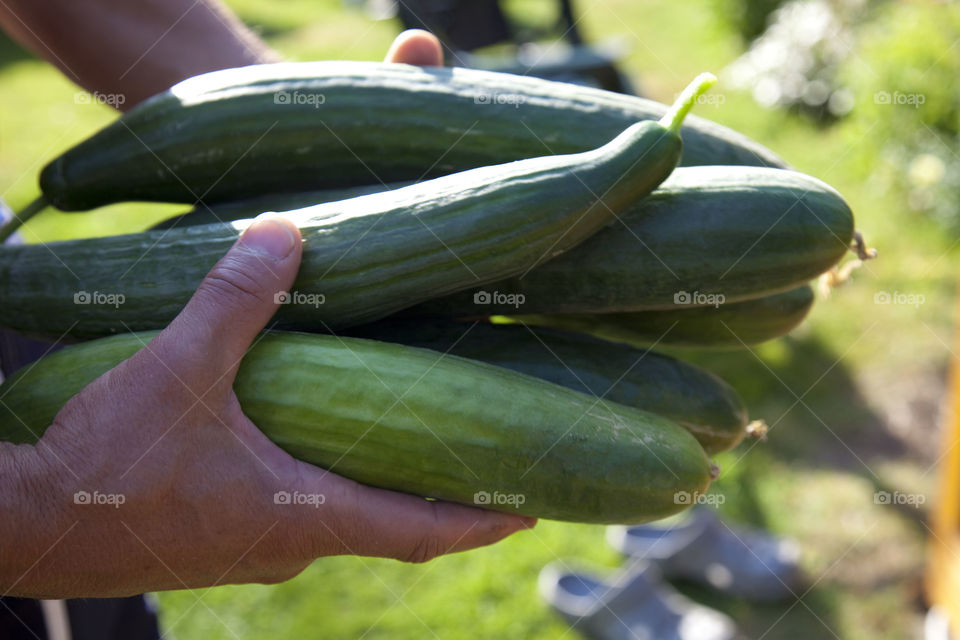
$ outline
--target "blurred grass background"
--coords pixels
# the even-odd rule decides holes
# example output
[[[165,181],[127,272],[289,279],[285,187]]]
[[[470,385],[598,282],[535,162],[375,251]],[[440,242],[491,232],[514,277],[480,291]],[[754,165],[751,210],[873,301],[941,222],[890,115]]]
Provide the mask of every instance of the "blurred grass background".
[[[875,91],[922,91],[951,99],[960,49],[955,47],[956,7],[936,2],[884,2],[871,9],[845,72],[855,100],[850,115],[833,123],[818,122],[792,111],[762,109],[748,93],[717,87],[723,104],[698,106],[696,113],[744,132],[782,155],[793,166],[829,182],[846,196],[870,245],[880,249],[880,258],[856,272],[852,281],[816,306],[810,319],[793,336],[749,351],[682,355],[722,375],[744,395],[754,417],[763,417],[772,427],[768,443],[744,445],[718,458],[724,472],[714,488],[727,499],[720,510],[731,519],[799,540],[812,587],[784,605],[753,606],[684,586],[686,592],[732,615],[748,638],[867,638],[880,640],[919,637],[926,512],[932,505],[945,374],[952,337],[957,239],[953,223],[917,210],[901,157],[920,152],[907,134],[921,132],[951,168],[957,145],[926,109],[876,104]],[[228,587],[160,594],[165,629],[180,639],[341,638],[576,638],[549,612],[536,595],[536,572],[557,557],[606,571],[622,561],[604,545],[602,528],[544,522],[492,548],[442,558],[421,567],[361,558],[325,558],[285,585]],[[723,1],[651,2],[602,0],[579,4],[587,42],[619,37],[631,47],[622,65],[646,95],[667,102],[700,70],[720,71],[741,54],[745,45]],[[0,180],[5,201],[18,208],[37,195],[36,174],[47,160],[117,116],[109,108],[76,100],[78,89],[52,69],[5,40],[0,42]],[[399,27],[392,21],[375,22],[334,0],[228,0],[228,5],[290,59],[381,59]],[[46,240],[139,230],[183,207],[120,204],[88,214],[45,214],[29,226],[27,237]],[[919,508],[875,504],[876,490],[923,494],[930,498]],[[553,3],[515,0],[508,7],[531,21],[547,19]],[[923,296],[922,305],[875,304],[878,291]],[[938,193],[935,202],[956,213],[956,191]]]

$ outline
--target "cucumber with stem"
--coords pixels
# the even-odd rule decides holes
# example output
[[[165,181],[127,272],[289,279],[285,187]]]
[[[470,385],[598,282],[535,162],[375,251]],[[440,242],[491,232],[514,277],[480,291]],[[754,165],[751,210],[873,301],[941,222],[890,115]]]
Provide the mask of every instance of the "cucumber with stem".
[[[681,279],[659,288],[661,299],[655,306],[649,302],[661,279],[655,277],[641,283],[647,287],[643,295],[632,300],[657,309],[595,314],[589,312],[530,315],[521,319],[532,324],[593,332],[602,325],[637,344],[660,338],[667,344],[695,346],[731,346],[732,335],[715,320],[721,318],[750,345],[784,335],[801,322],[814,302],[812,292],[795,274],[817,275],[843,256],[842,240],[852,223],[843,199],[816,179],[778,170],[724,167],[684,168],[680,167],[652,195],[620,218],[652,249],[634,269],[655,273],[672,269]],[[406,185],[390,184],[270,196],[198,208],[163,223],[167,227],[181,227],[251,217],[265,210],[283,210]],[[598,279],[602,269],[626,276],[637,254],[612,253],[625,242],[623,225],[615,224],[588,240],[583,246],[549,264],[555,270],[568,263],[570,273],[595,269],[574,256],[595,246],[598,257],[604,246],[611,247],[597,269]],[[720,313],[696,312],[697,301],[674,310],[672,295],[694,294],[712,282],[730,296]],[[853,234],[853,249],[863,259],[871,257],[858,233]],[[430,301],[414,312],[444,309],[448,301]],[[765,296],[771,287],[781,289],[787,283],[801,286]],[[470,317],[483,317],[484,308],[476,307],[477,313],[461,313]],[[520,309],[497,309],[509,316]],[[671,333],[664,332],[676,320],[680,321]],[[631,298],[624,296],[620,301],[632,307]],[[696,258],[689,255],[689,247],[695,246]],[[700,257],[714,256],[716,264]],[[683,225],[672,222],[682,217]]]
[[[854,216],[841,195],[820,180],[794,171],[748,167],[693,167],[677,169],[651,196],[634,204],[613,223],[573,250],[526,273],[420,304],[403,313],[471,318],[497,315],[591,314],[673,309],[678,296],[691,295],[707,302],[721,296],[728,303],[774,294],[800,287],[837,264],[849,250],[854,232]]]
[[[472,168],[545,155],[576,153],[599,147],[635,122],[662,119],[669,108],[653,101],[569,84],[494,72],[455,68],[423,68],[399,64],[337,61],[269,64],[217,71],[189,79],[148,100],[47,164],[40,176],[40,188],[52,205],[64,211],[84,210],[122,201],[206,203],[277,193],[430,178]],[[685,148],[681,162],[686,165],[731,164],[785,166],[773,153],[734,131],[693,116],[684,127]]]
[[[285,212],[300,228],[304,244],[301,268],[290,298],[295,304],[283,304],[276,317],[280,327],[337,328],[372,321],[430,298],[524,272],[582,242],[656,188],[674,169],[681,153],[680,126],[690,106],[716,79],[707,73],[695,79],[663,120],[638,122],[601,147],[584,153],[536,158],[475,169],[391,191]],[[93,337],[124,331],[162,328],[177,314],[218,259],[229,250],[246,221],[31,246],[0,247],[0,326],[35,335]],[[105,294],[123,304],[77,304]]]
[[[802,283],[797,274],[813,276],[829,267],[843,256],[842,242],[852,223],[845,203],[836,193],[814,178],[777,170],[724,167],[684,168],[680,167],[652,195],[620,218],[650,249],[633,269],[655,274],[671,269],[680,277],[659,290],[661,299],[652,305],[650,301],[662,279],[654,277],[638,284],[647,287],[642,296],[620,298],[624,307],[639,304],[641,310],[627,312],[542,314],[533,324],[590,331],[599,324],[617,324],[635,343],[657,339],[675,319],[681,320],[675,329],[661,338],[667,342],[695,346],[719,346],[733,337],[711,318],[723,317],[750,345],[783,335],[802,321],[814,301],[807,284],[773,295],[769,304],[760,300],[769,290]],[[230,221],[254,216],[265,210],[282,210],[405,186],[401,183],[268,196],[198,208],[161,224],[166,228]],[[628,277],[637,253],[613,253],[626,244],[623,225],[616,223],[590,239],[582,247],[548,265],[555,271],[568,264],[570,274],[608,271]],[[724,292],[726,314],[704,311],[701,320],[695,321],[697,302],[672,310],[673,295],[693,294],[711,282]],[[575,256],[596,246],[591,255],[599,256],[604,246],[611,249],[593,266]],[[863,260],[871,257],[858,233],[853,233],[853,249]],[[431,301],[417,312],[444,307],[449,301]],[[734,314],[738,300],[744,301],[744,314]],[[477,306],[476,313],[464,316],[482,316],[484,309]],[[707,328],[709,335],[697,336],[698,329]],[[500,308],[499,312],[513,315],[517,311]],[[647,313],[647,305],[664,313]],[[698,256],[689,256],[689,247],[694,246]],[[715,263],[701,257],[714,256]],[[558,289],[569,286],[561,280]],[[683,225],[672,222],[682,217]]]

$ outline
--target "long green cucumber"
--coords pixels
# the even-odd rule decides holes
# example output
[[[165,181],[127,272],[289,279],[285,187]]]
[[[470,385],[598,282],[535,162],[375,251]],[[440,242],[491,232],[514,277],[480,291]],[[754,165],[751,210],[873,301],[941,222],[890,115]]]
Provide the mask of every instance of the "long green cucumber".
[[[234,387],[243,410],[271,440],[296,457],[369,485],[468,504],[478,504],[543,518],[596,523],[628,523],[655,520],[680,511],[690,503],[676,498],[678,491],[693,494],[706,490],[711,480],[711,465],[702,448],[688,432],[664,418],[629,407],[600,402],[588,395],[501,368],[436,352],[374,341],[305,334],[268,334],[250,350],[242,362]],[[140,349],[150,335],[127,334],[73,346],[41,359],[0,386],[0,437],[16,441],[34,441],[48,425],[66,401],[91,381]]]
[[[741,326],[742,335],[757,343],[784,334],[801,321],[812,299],[800,284],[829,268],[843,256],[845,242],[852,234],[852,216],[842,198],[818,180],[792,172],[758,168],[706,167],[678,169],[649,197],[628,210],[619,223],[600,231],[580,247],[524,276],[521,285],[499,283],[485,289],[493,301],[492,291],[525,294],[524,304],[470,306],[467,296],[429,302],[411,311],[416,314],[457,313],[466,316],[484,316],[492,306],[492,313],[514,314],[527,310],[530,292],[541,293],[555,284],[559,296],[580,295],[592,282],[606,299],[593,301],[608,319],[613,317],[606,309],[672,309],[675,296],[687,295],[706,300],[722,293],[727,301],[749,300],[797,287],[794,297],[777,298],[784,307],[760,312],[756,320],[769,316],[770,326]],[[251,217],[265,210],[282,211],[355,194],[404,186],[391,184],[267,196],[198,208],[165,224],[183,226]],[[663,340],[709,346],[714,337],[683,333],[684,321]],[[596,322],[576,323],[570,307],[588,317],[590,310],[578,296],[571,305],[563,305],[565,326],[593,327]],[[555,311],[557,303],[537,302],[539,314]],[[721,343],[732,338],[725,329],[718,334]],[[685,308],[680,318],[692,318]],[[672,325],[672,315],[653,317],[663,317]],[[636,325],[628,314],[627,325]]]
[[[410,345],[477,360],[529,375],[613,402],[638,408],[663,416],[690,431],[710,455],[732,448],[743,439],[748,421],[746,408],[735,390],[711,373],[673,358],[650,351],[626,347],[581,334],[541,328],[532,329],[518,326],[462,323],[405,321],[388,318],[382,321],[351,330],[350,334]]]
[[[598,147],[635,122],[662,118],[668,107],[648,100],[558,82],[478,70],[423,68],[397,64],[340,61],[271,64],[217,71],[186,80],[142,104],[49,163],[40,174],[40,185],[46,201],[63,210],[82,210],[122,201],[214,202],[264,194],[433,177],[467,169],[548,154],[577,153]],[[683,128],[685,165],[728,164],[783,166],[782,160],[763,147],[730,130],[700,118],[692,118]]]
[[[745,167],[695,167],[679,169],[648,198],[633,205],[613,224],[568,253],[519,276],[430,301],[408,311],[413,314],[470,317],[496,315],[575,313],[609,313],[673,308],[677,297],[686,294],[708,302],[721,294],[728,303],[773,294],[801,286],[839,262],[850,245],[854,233],[853,214],[838,192],[813,177],[787,170]]]
[[[737,348],[761,343],[787,334],[802,322],[809,312],[814,302],[814,293],[810,286],[805,285],[779,294],[728,304],[626,313],[588,314],[522,315],[503,320],[533,325],[587,333],[609,341],[638,346],[653,345],[705,348]]]
[[[341,327],[373,320],[429,298],[524,272],[583,241],[661,183],[675,167],[681,153],[680,124],[696,97],[714,81],[705,75],[692,84],[664,120],[635,123],[601,148],[582,153],[529,159],[471,170],[386,192],[285,212],[300,227],[304,240],[303,261],[289,301],[276,316],[284,327]],[[179,312],[212,266],[227,251],[246,222],[236,222],[32,246],[0,247],[0,326],[39,335],[94,337],[115,332],[162,328]],[[95,304],[120,300],[121,304]]]

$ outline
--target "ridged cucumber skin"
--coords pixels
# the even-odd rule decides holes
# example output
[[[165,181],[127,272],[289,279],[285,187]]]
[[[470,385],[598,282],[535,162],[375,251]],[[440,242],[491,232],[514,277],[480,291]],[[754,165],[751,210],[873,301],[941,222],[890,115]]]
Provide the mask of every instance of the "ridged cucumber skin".
[[[243,360],[234,387],[244,412],[268,437],[294,456],[365,484],[472,505],[477,492],[523,495],[516,512],[537,517],[591,523],[629,523],[656,520],[688,507],[675,499],[677,492],[704,492],[710,483],[710,461],[689,432],[659,416],[612,403],[599,403],[586,394],[493,366],[435,352],[373,341],[307,334],[268,334],[256,343]],[[136,352],[152,336],[127,334],[65,348],[24,369],[0,386],[0,433],[5,439],[30,442],[40,435],[66,401],[86,384]]]
[[[253,218],[265,212],[283,212],[307,207],[405,187],[414,183],[408,182],[380,184],[302,192],[270,194],[251,198],[199,205],[186,212],[162,221],[153,226],[153,230],[179,228],[205,224],[228,223],[242,219]]]
[[[640,347],[650,346],[706,348],[739,348],[759,344],[785,335],[794,329],[806,318],[816,299],[811,286],[803,286],[781,293],[719,306],[681,307],[671,310],[657,310],[631,313],[524,315],[509,317],[510,322],[582,332],[609,341]]]
[[[275,318],[281,328],[335,328],[371,321],[430,298],[523,272],[583,241],[661,183],[675,167],[682,145],[677,133],[656,122],[636,123],[600,148],[584,153],[536,158],[470,170],[389,192],[369,195],[285,213],[300,226],[304,244],[302,266],[293,288],[303,300],[323,303],[283,305]],[[210,269],[237,239],[239,222],[234,225],[219,224],[31,246],[4,246],[0,252],[0,326],[28,334],[42,336],[98,337],[116,332],[161,329],[179,312]],[[76,292],[121,294],[126,297],[120,306],[74,304]]]
[[[424,68],[398,64],[337,61],[260,65],[217,71],[189,79],[152,98],[52,161],[42,171],[39,184],[48,201],[61,210],[83,210],[120,201],[213,202],[271,193],[427,178],[487,165],[550,154],[577,153],[598,147],[637,121],[660,119],[668,107],[648,100],[557,82],[480,70]],[[684,127],[684,165],[729,164],[785,166],[774,153],[725,127],[691,116]]]
[[[636,253],[620,250],[630,233],[618,222],[603,230],[575,250],[524,276],[531,290],[541,291],[540,272],[567,269],[571,273],[586,272],[582,277],[601,278],[607,271],[634,284],[623,290],[615,284],[614,301],[621,307],[662,310],[667,315],[627,312],[617,324],[631,340],[656,339],[673,323],[673,294],[722,289],[727,300],[752,300],[774,290],[788,289],[829,268],[844,253],[843,240],[852,235],[852,215],[840,197],[818,180],[792,172],[753,168],[705,167],[679,168],[647,199],[620,217],[649,248]],[[258,198],[198,208],[176,219],[177,226],[236,220],[270,209],[280,211],[357,194],[402,187],[403,183],[265,196]],[[777,337],[800,323],[813,300],[808,288],[798,286],[796,292],[776,299],[776,308],[761,307],[751,326],[741,314],[731,318],[728,324],[737,323],[754,343]],[[721,346],[733,337],[725,330],[697,336],[698,324],[691,323],[691,333],[683,330],[689,324],[683,321],[662,339],[669,345]],[[484,307],[469,308],[465,295],[430,302],[410,311],[414,314],[452,314],[458,307],[465,316],[483,315]],[[594,331],[598,324],[591,313],[563,313],[557,320],[529,320],[533,324]],[[638,288],[651,284],[626,271],[636,262],[636,273],[653,273],[655,285],[638,292]],[[619,251],[588,265],[586,261],[602,254],[605,246]],[[570,282],[559,280],[560,295],[568,294]],[[778,205],[795,218],[779,220]],[[515,307],[499,307],[495,312],[515,314]],[[691,309],[683,308],[678,318],[692,318]],[[769,316],[771,323],[767,328],[755,323]],[[604,312],[602,317],[613,321],[619,314]],[[778,260],[783,262],[779,268],[763,271]],[[708,261],[715,254],[722,271]],[[751,269],[746,269],[759,257],[765,261]],[[610,264],[626,256],[624,265]],[[676,273],[681,280],[674,280],[668,271]],[[503,292],[515,291],[499,284]],[[804,226],[812,228],[804,238]],[[757,241],[768,230],[767,236]]]
[[[387,319],[350,330],[351,335],[410,345],[484,362],[538,378],[612,402],[630,406],[662,416],[690,431],[708,454],[712,455],[736,446],[746,435],[747,411],[743,401],[731,386],[707,371],[662,354],[613,344],[587,335],[538,327],[527,327],[481,323],[421,322]]]
[[[472,317],[492,315],[602,313],[673,309],[677,294],[720,294],[732,302],[774,294],[803,285],[839,262],[849,247],[854,231],[854,216],[840,194],[816,178],[788,170],[747,167],[695,167],[678,169],[649,197],[633,205],[614,223],[568,253],[520,276],[429,301],[410,310],[410,314]],[[517,306],[518,297],[510,298],[501,294],[522,294],[523,303]],[[490,303],[477,304],[474,297],[484,292],[479,298]]]

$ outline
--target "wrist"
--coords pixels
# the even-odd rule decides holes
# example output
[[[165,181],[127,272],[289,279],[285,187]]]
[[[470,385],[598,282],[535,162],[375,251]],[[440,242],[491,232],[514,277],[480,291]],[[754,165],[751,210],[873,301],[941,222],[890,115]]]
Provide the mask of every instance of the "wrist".
[[[46,587],[37,580],[39,561],[56,543],[67,528],[60,526],[64,510],[55,508],[63,499],[59,490],[59,473],[53,473],[35,446],[0,443],[0,511],[5,515],[0,521],[0,594],[38,597]]]

